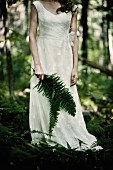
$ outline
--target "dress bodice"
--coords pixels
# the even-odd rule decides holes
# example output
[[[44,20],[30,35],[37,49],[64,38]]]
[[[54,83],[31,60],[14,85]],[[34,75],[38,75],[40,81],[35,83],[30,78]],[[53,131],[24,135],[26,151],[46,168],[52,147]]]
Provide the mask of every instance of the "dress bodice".
[[[55,39],[64,39],[68,37],[69,35],[70,25],[71,23],[72,13],[70,12],[67,13],[63,12],[59,14],[56,14],[56,15],[47,10],[44,6],[40,1],[34,1],[33,3],[35,6],[38,12],[39,29],[39,37]]]

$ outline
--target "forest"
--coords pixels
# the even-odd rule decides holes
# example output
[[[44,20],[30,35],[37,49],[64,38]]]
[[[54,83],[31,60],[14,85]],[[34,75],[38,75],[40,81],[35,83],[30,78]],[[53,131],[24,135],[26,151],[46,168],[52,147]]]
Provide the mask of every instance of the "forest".
[[[94,152],[90,150],[77,152],[68,146],[68,149],[57,145],[54,147],[48,145],[45,141],[41,141],[39,145],[31,145],[31,138],[29,126],[29,105],[30,89],[31,67],[31,61],[32,57],[29,45],[29,26],[31,6],[33,0],[0,0],[0,158],[1,170],[9,169],[14,170],[24,169],[41,170],[51,170],[55,169],[76,170],[82,169],[91,170],[113,170],[113,0],[72,0],[78,7],[77,23],[79,48],[78,51],[78,72],[79,78],[77,83],[77,87],[83,111],[83,113],[87,128],[89,132],[97,137],[98,141],[98,145],[102,146],[105,149]]]

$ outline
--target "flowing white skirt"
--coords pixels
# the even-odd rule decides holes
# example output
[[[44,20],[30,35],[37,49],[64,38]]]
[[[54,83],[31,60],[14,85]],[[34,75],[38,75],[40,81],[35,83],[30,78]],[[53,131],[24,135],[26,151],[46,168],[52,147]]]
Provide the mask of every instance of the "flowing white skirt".
[[[97,140],[96,140],[95,136],[92,135],[87,131],[82,112],[82,110],[79,98],[77,91],[76,85],[70,87],[70,80],[73,63],[73,58],[71,46],[70,46],[68,41],[62,40],[57,40],[45,38],[38,38],[37,44],[40,60],[45,74],[50,74],[57,73],[64,82],[66,86],[67,87],[68,87],[72,94],[76,104],[76,114],[74,118],[63,110],[61,110],[61,111],[58,118],[58,122],[54,128],[53,131],[51,139],[52,140],[63,146],[67,148],[67,143],[69,144],[71,148],[80,148],[80,142],[82,142],[83,149],[84,148],[91,148],[93,144],[95,144]],[[37,92],[37,88],[33,89],[36,84],[37,84],[39,80],[36,76],[32,76],[30,82],[30,91],[29,120],[31,133],[32,141],[33,144],[38,143],[43,137],[48,140],[49,138],[48,134],[49,128],[49,111],[50,109],[48,100],[44,95],[43,97],[41,93]],[[32,68],[34,68],[34,62],[32,57],[31,68],[31,74],[33,73]],[[37,131],[36,133],[32,133],[32,131]],[[43,133],[38,133],[41,132]]]

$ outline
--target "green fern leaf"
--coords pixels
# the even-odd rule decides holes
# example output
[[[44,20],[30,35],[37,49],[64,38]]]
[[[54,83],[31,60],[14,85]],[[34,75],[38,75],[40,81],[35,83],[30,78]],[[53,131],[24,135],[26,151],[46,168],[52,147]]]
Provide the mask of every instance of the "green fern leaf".
[[[49,133],[51,137],[53,129],[54,128],[58,120],[58,115],[60,114],[60,110],[63,109],[69,114],[73,116],[75,116],[76,110],[76,105],[71,94],[71,93],[68,88],[67,89],[64,83],[56,73],[55,74],[49,75],[44,75],[44,80],[39,80],[38,84],[33,88],[37,88],[37,92],[42,92],[42,96],[43,95],[48,98],[50,105],[50,110],[49,117],[50,115],[49,129]]]

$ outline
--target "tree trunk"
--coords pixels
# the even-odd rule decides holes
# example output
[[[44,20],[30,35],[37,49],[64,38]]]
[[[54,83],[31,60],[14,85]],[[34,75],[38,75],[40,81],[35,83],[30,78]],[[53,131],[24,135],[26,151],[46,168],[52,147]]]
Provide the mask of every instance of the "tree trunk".
[[[28,7],[28,0],[24,0],[23,2],[25,7],[25,11],[26,19],[26,23],[27,27],[25,33],[25,38],[27,36],[28,32],[28,26],[29,20]]]
[[[10,97],[14,97],[14,90],[13,75],[13,71],[12,60],[11,56],[10,47],[7,46],[9,46],[6,36],[8,31],[6,30],[8,30],[6,26],[7,17],[7,13],[6,2],[7,1],[3,0],[1,2],[1,11],[2,9],[1,14],[2,17],[3,15],[3,20],[4,32],[4,36],[5,42],[4,47],[6,55],[7,67],[8,82],[9,90]]]
[[[81,20],[81,24],[83,28],[83,35],[82,50],[82,57],[86,59],[88,58],[88,21],[87,23],[88,15],[88,8],[89,0],[82,0],[82,11]]]
[[[102,48],[101,51],[102,49],[102,57],[101,55],[102,59],[99,60],[103,61],[100,63],[102,64],[106,67],[109,67],[110,65],[110,59],[109,44],[109,24],[110,26],[109,20],[109,16],[108,12],[107,14],[105,14],[104,10],[102,14],[103,16],[102,15],[101,29],[102,27],[101,40],[103,42],[99,42],[103,44],[100,44]],[[106,0],[102,0],[102,8],[103,10],[108,8],[107,2]]]
[[[0,81],[3,81],[5,79],[4,76],[4,71],[3,60],[4,52],[3,48],[0,48]]]
[[[110,58],[110,62],[112,66],[112,70],[113,68],[113,38],[112,33],[113,35],[112,26],[113,28],[113,24],[112,22],[109,30],[109,46]]]
[[[13,72],[13,67],[11,53],[9,48],[8,47],[7,42],[5,45],[6,58],[7,62],[7,69],[8,81],[9,91],[10,97],[12,97],[13,99],[14,95],[14,85]]]

